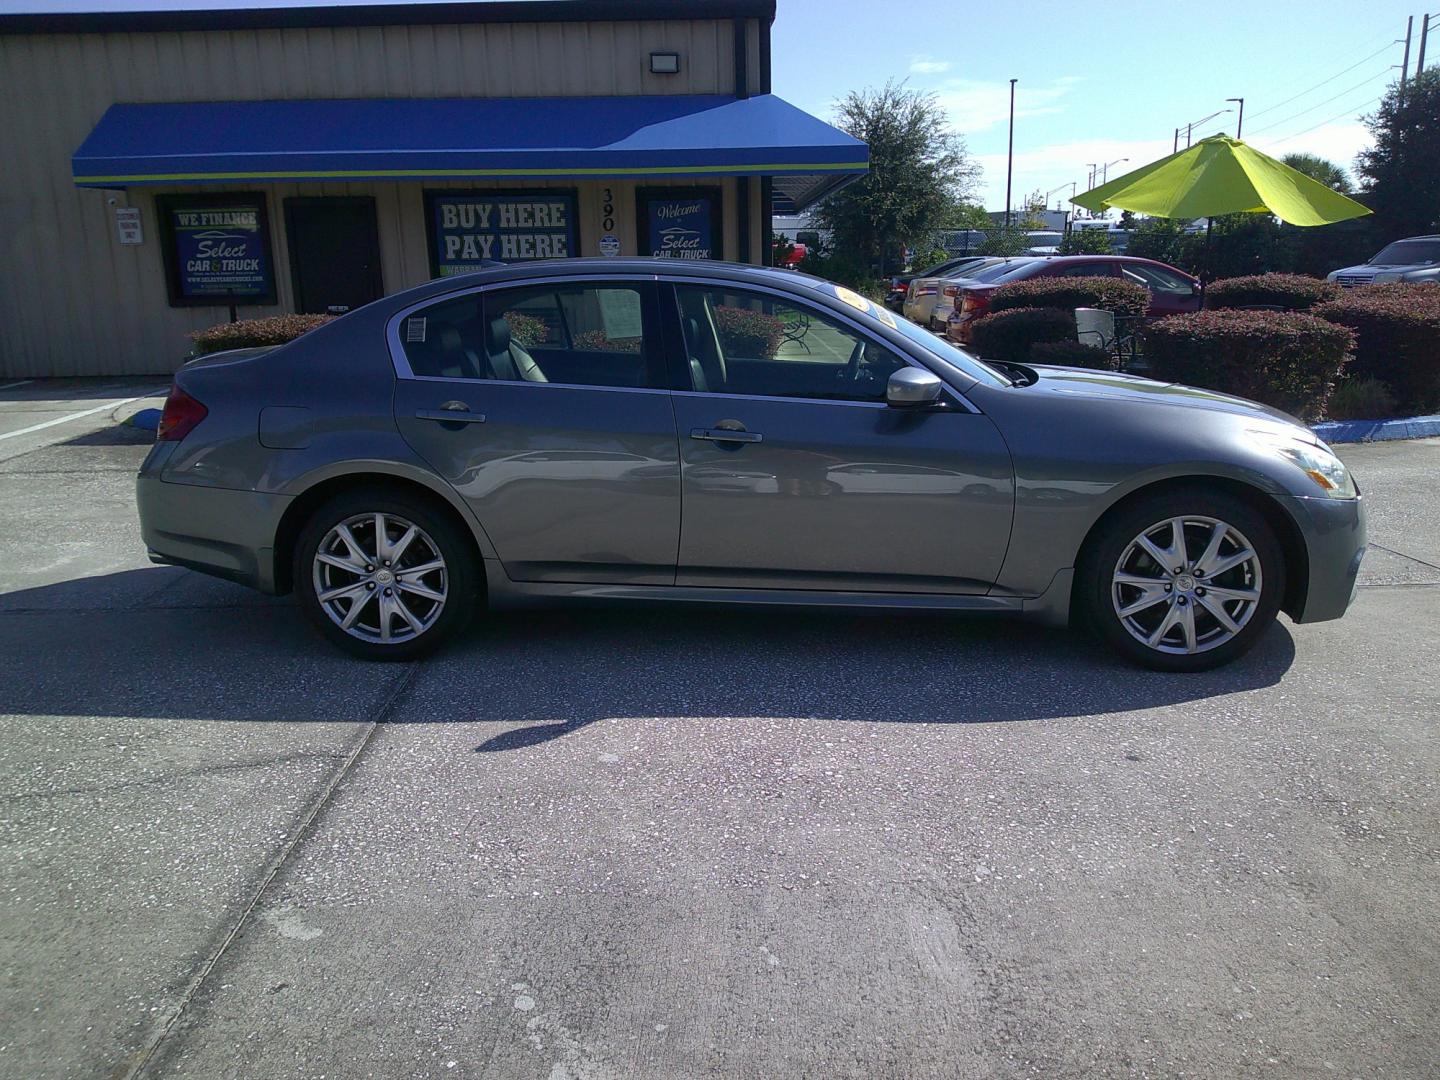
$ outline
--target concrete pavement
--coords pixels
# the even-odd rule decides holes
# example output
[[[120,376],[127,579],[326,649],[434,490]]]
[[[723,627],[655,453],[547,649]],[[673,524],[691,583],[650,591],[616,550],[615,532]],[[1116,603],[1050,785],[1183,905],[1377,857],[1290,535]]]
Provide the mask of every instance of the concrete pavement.
[[[146,436],[106,425],[104,412],[54,428],[0,467],[0,1077],[1193,1077],[1427,1077],[1440,1057],[1437,918],[1440,634],[1440,441],[1343,448],[1371,501],[1374,542],[1356,609],[1341,623],[1276,627],[1252,656],[1224,670],[1186,678],[1131,670],[1080,638],[1019,625],[926,618],[572,611],[495,617],[437,658],[414,665],[365,665],[329,651],[286,603],[145,561],[129,497]]]

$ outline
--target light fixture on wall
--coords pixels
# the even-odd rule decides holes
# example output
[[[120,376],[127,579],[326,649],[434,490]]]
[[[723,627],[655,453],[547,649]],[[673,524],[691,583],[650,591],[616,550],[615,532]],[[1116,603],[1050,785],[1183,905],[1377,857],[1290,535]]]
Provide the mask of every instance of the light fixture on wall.
[[[654,74],[677,74],[680,69],[680,56],[678,52],[651,52],[649,56],[650,71]]]

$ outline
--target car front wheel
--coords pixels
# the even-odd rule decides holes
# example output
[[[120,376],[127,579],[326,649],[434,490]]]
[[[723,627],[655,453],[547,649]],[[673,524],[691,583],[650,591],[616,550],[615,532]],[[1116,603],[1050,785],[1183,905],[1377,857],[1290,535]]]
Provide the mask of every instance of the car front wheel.
[[[1223,665],[1247,652],[1276,618],[1285,589],[1285,560],[1273,530],[1263,516],[1239,500],[1224,495],[1197,491],[1165,493],[1136,503],[1102,525],[1081,564],[1080,599],[1089,621],[1118,652],[1141,665],[1166,671],[1199,671]]]
[[[297,597],[306,615],[329,640],[350,653],[367,659],[404,660],[427,654],[459,632],[472,616],[477,594],[475,561],[470,544],[452,520],[425,501],[401,492],[376,489],[347,492],[322,505],[305,524],[296,547],[294,574]]]

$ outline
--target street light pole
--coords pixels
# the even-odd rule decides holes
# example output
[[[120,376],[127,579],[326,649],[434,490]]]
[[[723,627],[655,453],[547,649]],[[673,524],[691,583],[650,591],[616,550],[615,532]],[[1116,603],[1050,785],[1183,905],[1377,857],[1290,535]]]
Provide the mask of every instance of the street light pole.
[[[1243,112],[1245,99],[1241,97],[1235,98],[1228,98],[1226,102],[1233,102],[1238,103],[1237,131],[1236,136],[1237,141],[1241,139],[1243,126]]]
[[[1127,157],[1123,157],[1104,165],[1102,169],[1102,184],[1108,181],[1108,168],[1110,164],[1117,164],[1131,160]]]
[[[1178,138],[1180,131],[1179,127],[1177,127],[1174,132],[1174,138],[1172,148],[1172,154],[1178,152]]]
[[[1012,208],[1013,147],[1015,88],[1018,80],[1012,77],[1010,84],[1009,135],[1009,142],[1007,156],[1007,174],[1006,197],[1005,226],[1008,230],[1011,224]]]
[[[1099,165],[1098,163],[1087,163],[1087,168],[1089,169],[1087,190],[1095,187],[1095,178]]]

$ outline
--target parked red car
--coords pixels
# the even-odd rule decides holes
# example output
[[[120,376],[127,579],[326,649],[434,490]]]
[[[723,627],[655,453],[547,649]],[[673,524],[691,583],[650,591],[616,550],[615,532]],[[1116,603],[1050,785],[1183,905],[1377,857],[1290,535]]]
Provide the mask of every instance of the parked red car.
[[[1144,258],[1113,255],[1077,255],[1016,259],[1014,269],[986,282],[962,287],[954,312],[947,322],[945,335],[952,341],[968,345],[972,323],[989,312],[990,299],[998,288],[1011,282],[1036,277],[1059,276],[1092,277],[1119,277],[1142,285],[1150,290],[1152,299],[1148,314],[1152,318],[1200,310],[1202,300],[1199,280],[1172,266]]]

